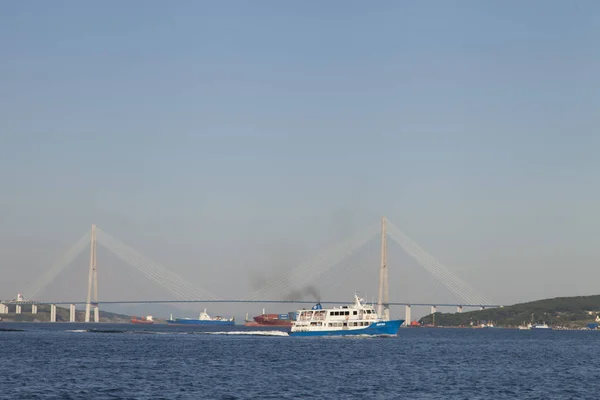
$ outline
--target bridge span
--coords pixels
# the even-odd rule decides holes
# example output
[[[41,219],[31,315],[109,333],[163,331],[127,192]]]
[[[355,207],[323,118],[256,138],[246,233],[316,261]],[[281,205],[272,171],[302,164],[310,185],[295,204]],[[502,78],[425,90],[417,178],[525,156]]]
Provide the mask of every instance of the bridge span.
[[[30,305],[32,314],[37,314],[39,305],[50,305],[50,321],[56,322],[56,307],[62,305],[68,305],[70,310],[70,321],[75,322],[77,305],[85,305],[85,322],[92,322],[99,322],[99,305],[124,304],[174,304],[197,303],[252,303],[275,304],[314,304],[316,300],[288,300],[298,287],[306,287],[316,281],[324,280],[325,273],[335,266],[342,265],[346,272],[351,268],[344,265],[350,255],[367,247],[373,250],[373,238],[380,239],[381,254],[379,269],[379,288],[376,313],[389,320],[389,306],[404,306],[406,324],[411,324],[411,307],[431,307],[431,313],[435,313],[438,307],[456,307],[457,312],[462,312],[463,308],[485,309],[503,306],[490,302],[466,282],[454,274],[383,217],[379,229],[362,233],[335,246],[319,256],[315,262],[302,264],[280,276],[276,277],[242,299],[224,299],[205,289],[196,286],[174,272],[147,258],[94,225],[66,254],[32,284],[25,293],[12,300],[0,300],[0,314],[7,314],[11,305],[17,314],[23,313],[23,307]],[[442,301],[430,302],[407,302],[389,301],[387,247],[388,237],[397,244],[409,255],[432,277],[459,300],[455,302]],[[99,243],[118,259],[133,267],[147,279],[156,282],[177,299],[99,301],[96,249]],[[90,250],[86,301],[57,301],[38,300],[45,289],[88,245]],[[323,301],[326,304],[347,304],[347,301]],[[363,255],[359,262],[368,266]],[[115,268],[116,273],[124,274],[122,270]],[[106,267],[111,267],[111,263],[106,263]]]
[[[106,301],[100,302],[105,305],[121,304],[169,304],[204,303],[249,303],[272,304],[306,304],[313,305],[317,302],[324,304],[340,305],[349,303],[347,301],[309,300],[254,300],[232,299],[197,299],[195,300],[135,300],[113,301]],[[15,305],[15,314],[22,314],[24,305],[29,305],[32,314],[37,314],[39,305],[50,305],[50,322],[56,322],[56,306],[69,305],[70,315],[69,322],[76,322],[76,305],[82,305],[89,306],[95,309],[99,309],[100,303],[88,303],[85,301],[63,301],[55,302],[33,301],[20,301],[14,300],[0,300],[0,314],[8,314],[8,305]],[[456,307],[457,312],[462,312],[464,308],[470,308],[479,309],[503,307],[503,305],[480,304],[436,303],[390,302],[382,305],[387,307],[392,306],[405,306],[405,324],[409,324],[411,316],[412,307],[430,307],[431,313],[432,314],[437,312],[437,307]]]

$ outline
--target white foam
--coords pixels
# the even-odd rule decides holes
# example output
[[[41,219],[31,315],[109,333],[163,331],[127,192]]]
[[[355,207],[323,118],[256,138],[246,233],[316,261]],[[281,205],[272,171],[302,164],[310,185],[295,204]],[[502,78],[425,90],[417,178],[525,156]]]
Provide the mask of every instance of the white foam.
[[[289,336],[287,332],[279,331],[275,330],[273,331],[237,331],[215,332],[201,332],[206,334],[227,335],[248,335],[269,336],[285,336],[285,337]]]
[[[87,332],[88,331],[84,329],[81,329],[77,330],[66,330],[66,332],[70,332],[81,333]]]

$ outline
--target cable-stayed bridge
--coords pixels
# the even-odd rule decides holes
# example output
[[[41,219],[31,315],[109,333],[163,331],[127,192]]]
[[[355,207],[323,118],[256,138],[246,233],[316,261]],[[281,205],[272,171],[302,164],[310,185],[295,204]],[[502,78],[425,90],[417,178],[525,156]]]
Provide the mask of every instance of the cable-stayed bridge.
[[[66,304],[70,306],[70,321],[75,322],[76,305],[86,305],[85,321],[93,321],[99,322],[99,304],[144,304],[229,303],[314,304],[315,300],[304,300],[311,295],[316,296],[316,286],[331,292],[331,288],[349,285],[345,278],[355,276],[358,280],[350,288],[366,286],[365,279],[374,277],[374,263],[378,264],[379,273],[378,302],[379,312],[389,316],[389,306],[404,306],[407,324],[411,321],[411,307],[430,307],[433,313],[437,307],[455,307],[459,313],[465,307],[497,307],[465,281],[452,272],[395,226],[384,218],[381,225],[370,227],[356,235],[334,245],[322,252],[312,260],[299,265],[262,282],[251,292],[241,298],[232,299],[223,298],[211,291],[196,285],[175,272],[146,257],[131,247],[95,226],[87,232],[58,260],[25,290],[16,300],[0,300],[0,313],[8,313],[8,305],[14,305],[16,313],[21,313],[25,304],[31,304],[31,312],[36,313],[38,304],[51,304],[50,321],[56,321],[56,305]],[[141,276],[166,292],[165,298],[98,300],[98,266],[104,273],[111,272],[113,281],[132,282],[139,281]],[[48,290],[61,274],[77,265],[81,265],[77,260],[86,254],[86,248],[89,252],[87,299],[55,297],[50,301]],[[392,278],[391,291],[393,300],[389,299],[388,266],[388,252],[394,260],[407,256],[415,262],[418,267],[409,272],[394,265],[398,262],[390,263],[391,275],[405,277],[419,274],[427,276],[425,295],[435,299],[410,301],[397,296],[398,286]],[[323,303],[344,304],[348,302],[337,299],[318,299]],[[97,260],[99,249],[103,255],[99,264]],[[438,295],[443,292],[447,297]]]

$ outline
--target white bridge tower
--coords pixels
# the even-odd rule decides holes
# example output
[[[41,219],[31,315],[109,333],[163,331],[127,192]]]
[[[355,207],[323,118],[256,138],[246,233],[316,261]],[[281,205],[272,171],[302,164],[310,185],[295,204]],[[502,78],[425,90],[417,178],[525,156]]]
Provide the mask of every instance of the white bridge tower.
[[[386,218],[382,216],[381,231],[381,254],[380,275],[379,286],[378,307],[377,312],[384,320],[389,321],[390,317],[389,308],[388,276],[387,259],[387,243],[386,222]]]
[[[90,254],[90,261],[88,281],[88,287],[86,307],[85,318],[86,323],[90,322],[90,314],[92,305],[94,309],[94,322],[99,322],[98,293],[97,267],[96,266],[96,226],[92,225],[91,231]],[[92,287],[93,289],[93,298],[92,295]]]

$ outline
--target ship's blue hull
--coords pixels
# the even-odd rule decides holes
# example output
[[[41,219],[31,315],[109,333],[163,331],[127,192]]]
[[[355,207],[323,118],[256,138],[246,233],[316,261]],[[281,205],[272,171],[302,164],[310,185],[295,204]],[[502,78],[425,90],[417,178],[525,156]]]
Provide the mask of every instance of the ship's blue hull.
[[[177,319],[173,320],[167,320],[166,323],[174,325],[200,325],[221,326],[231,326],[235,325],[235,321],[213,320],[205,320],[183,319]]]
[[[355,329],[347,329],[320,331],[314,331],[292,332],[289,333],[290,336],[338,336],[375,335],[396,335],[404,320],[393,320],[391,321],[384,321],[373,323],[365,328]]]

